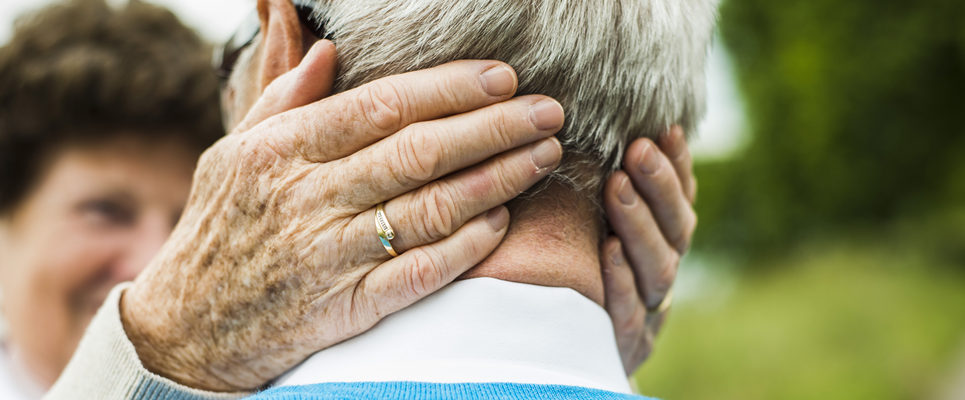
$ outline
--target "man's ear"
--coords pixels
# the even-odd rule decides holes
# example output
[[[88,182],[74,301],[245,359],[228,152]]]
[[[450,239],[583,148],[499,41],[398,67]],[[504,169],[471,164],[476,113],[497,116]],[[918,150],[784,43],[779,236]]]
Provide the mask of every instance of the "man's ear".
[[[260,82],[262,90],[278,77],[287,72],[297,67],[306,53],[318,39],[308,29],[303,27],[296,9],[290,0],[258,0],[257,7],[261,23],[262,42]]]

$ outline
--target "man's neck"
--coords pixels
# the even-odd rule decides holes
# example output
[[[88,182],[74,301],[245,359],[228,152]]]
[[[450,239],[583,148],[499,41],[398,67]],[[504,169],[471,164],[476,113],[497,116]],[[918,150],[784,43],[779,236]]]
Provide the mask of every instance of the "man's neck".
[[[558,184],[554,184],[533,197],[515,201],[510,205],[511,225],[502,243],[488,258],[464,274],[460,279],[487,277],[513,282],[553,287],[570,287],[600,305],[604,305],[604,291],[599,264],[599,246],[603,225],[591,202]]]
[[[447,383],[498,382],[579,386],[629,393],[611,322],[603,308],[603,290],[599,267],[598,246],[602,225],[590,202],[552,190],[510,205],[512,224],[502,244],[493,254],[454,283],[409,307],[387,317],[368,332],[318,353],[275,383],[280,387],[330,382],[379,382],[402,381]]]
[[[276,382],[274,386],[295,386],[339,382],[502,383],[577,386],[624,393],[630,392],[616,343],[612,324],[604,309],[572,289],[531,285],[488,278],[478,278],[455,282],[409,307],[388,316],[367,332],[315,354]]]

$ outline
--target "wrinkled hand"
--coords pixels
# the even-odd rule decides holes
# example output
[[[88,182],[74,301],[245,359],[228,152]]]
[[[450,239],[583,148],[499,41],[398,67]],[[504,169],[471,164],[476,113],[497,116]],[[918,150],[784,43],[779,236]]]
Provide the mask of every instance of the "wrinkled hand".
[[[649,139],[636,140],[628,149],[625,158],[625,171],[618,171],[609,179],[605,188],[604,201],[608,217],[616,234],[605,241],[601,253],[607,310],[613,320],[618,345],[627,375],[631,374],[649,355],[653,347],[654,338],[663,323],[665,313],[647,313],[662,303],[675,279],[680,258],[687,250],[698,219],[692,207],[696,193],[696,181],[692,173],[692,160],[682,128],[675,126],[659,142],[659,148]]]
[[[202,155],[186,211],[167,244],[123,296],[121,307],[125,329],[146,368],[188,386],[215,391],[247,390],[261,386],[315,352],[363,332],[385,316],[407,306],[448,284],[494,251],[506,232],[509,216],[503,204],[543,178],[560,163],[561,147],[553,136],[563,124],[563,108],[545,96],[512,97],[516,89],[516,74],[505,64],[492,61],[460,61],[427,70],[387,78],[320,101],[330,90],[335,71],[328,71],[328,81],[317,78],[321,58],[335,57],[331,42],[319,42],[299,67],[273,81],[237,131],[223,139]],[[382,201],[397,238],[392,243],[401,256],[391,259],[377,238],[373,208]]]

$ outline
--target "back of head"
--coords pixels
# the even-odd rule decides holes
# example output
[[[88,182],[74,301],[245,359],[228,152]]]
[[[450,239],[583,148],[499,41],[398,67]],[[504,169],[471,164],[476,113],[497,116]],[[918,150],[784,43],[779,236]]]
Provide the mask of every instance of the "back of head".
[[[18,19],[12,41],[0,49],[0,215],[16,205],[35,179],[48,152],[68,144],[85,144],[128,135],[139,135],[142,140],[177,139],[201,152],[223,135],[218,104],[218,81],[210,69],[210,50],[200,38],[167,10],[135,0],[118,9],[111,8],[102,0],[73,0],[56,4]]]
[[[563,129],[557,136],[564,145],[564,161],[554,177],[595,201],[604,178],[616,169],[626,144],[639,137],[656,138],[672,124],[679,124],[691,133],[704,110],[704,62],[715,22],[716,0],[317,0],[317,17],[333,37],[339,50],[340,74],[335,89],[340,92],[385,76],[431,67],[457,59],[496,59],[515,67],[520,80],[518,94],[543,94],[559,100],[568,115]]]

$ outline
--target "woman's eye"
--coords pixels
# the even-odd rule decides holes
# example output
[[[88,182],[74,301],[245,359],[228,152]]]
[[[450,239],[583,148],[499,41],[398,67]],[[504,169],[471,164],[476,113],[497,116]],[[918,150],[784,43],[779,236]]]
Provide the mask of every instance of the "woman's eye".
[[[129,207],[119,202],[110,200],[96,200],[85,203],[81,208],[83,213],[88,217],[99,223],[115,225],[131,225],[134,221],[134,211]]]

